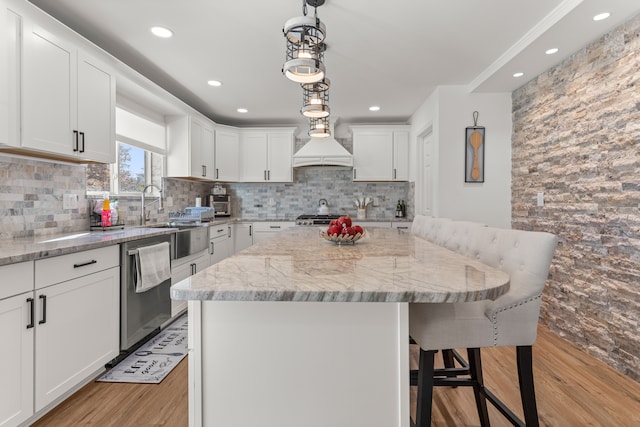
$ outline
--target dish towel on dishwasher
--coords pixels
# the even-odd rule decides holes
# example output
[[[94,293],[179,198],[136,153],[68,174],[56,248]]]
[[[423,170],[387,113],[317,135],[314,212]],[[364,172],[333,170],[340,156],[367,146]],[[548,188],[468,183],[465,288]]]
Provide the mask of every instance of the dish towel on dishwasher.
[[[136,262],[136,287],[135,292],[140,293],[145,292],[171,278],[169,242],[163,242],[158,244],[138,248],[138,252],[135,256]]]

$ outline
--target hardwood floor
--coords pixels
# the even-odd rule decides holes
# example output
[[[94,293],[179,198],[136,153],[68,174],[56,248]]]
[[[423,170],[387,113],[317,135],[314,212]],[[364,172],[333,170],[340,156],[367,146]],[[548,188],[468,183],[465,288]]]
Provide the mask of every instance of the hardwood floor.
[[[545,328],[540,326],[538,339],[534,347],[534,370],[538,409],[541,426],[595,426],[628,427],[640,425],[640,384],[616,372],[604,364],[580,351]],[[36,423],[36,427],[65,426],[164,426],[179,427],[188,425],[187,410],[187,359],[184,359],[160,385],[91,383],[72,396]],[[515,349],[507,348],[482,349],[485,383],[516,413],[522,417],[515,362]],[[468,388],[435,388],[434,393],[434,409],[432,426],[479,426],[472,390]],[[510,426],[489,404],[492,427]],[[412,367],[416,367],[418,350],[416,346],[411,346]],[[415,388],[412,392],[412,414],[415,413]]]

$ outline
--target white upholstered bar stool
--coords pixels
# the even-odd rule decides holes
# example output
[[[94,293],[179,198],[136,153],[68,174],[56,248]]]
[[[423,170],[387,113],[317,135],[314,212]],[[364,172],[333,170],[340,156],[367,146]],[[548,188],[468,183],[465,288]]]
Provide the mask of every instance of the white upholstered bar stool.
[[[468,243],[459,249],[459,253],[509,273],[511,289],[497,300],[463,303],[409,304],[409,334],[420,347],[420,364],[417,376],[412,374],[412,385],[418,385],[416,425],[422,427],[431,425],[432,386],[473,386],[481,426],[489,426],[489,422],[486,401],[491,403],[515,425],[524,425],[521,420],[492,393],[484,387],[480,353],[481,347],[516,346],[516,351],[521,398],[523,406],[526,426],[538,426],[538,420],[532,369],[532,346],[536,338],[541,298],[557,242],[556,237],[550,233],[502,229],[487,227],[477,227],[469,237]],[[434,355],[439,349],[467,348],[468,365],[463,368],[434,369]]]

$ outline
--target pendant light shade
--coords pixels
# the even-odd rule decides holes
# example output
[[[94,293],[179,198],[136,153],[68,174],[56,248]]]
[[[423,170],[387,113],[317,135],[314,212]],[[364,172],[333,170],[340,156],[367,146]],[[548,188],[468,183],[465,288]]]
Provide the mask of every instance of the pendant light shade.
[[[327,138],[331,136],[331,133],[329,125],[329,121],[328,117],[316,118],[310,118],[310,129],[308,133],[310,137],[317,138]]]
[[[330,83],[329,79],[325,78],[317,82],[302,84],[303,94],[303,105],[301,109],[301,114],[306,117],[311,118],[317,118],[328,117],[330,113],[330,109],[328,104],[329,100],[329,89]]]
[[[312,83],[323,79],[325,74],[325,68],[323,63],[325,46],[323,42],[326,34],[326,28],[317,17],[312,17],[302,16],[289,19],[284,25],[283,32],[286,38],[286,59],[282,69],[283,74],[292,81],[300,83]]]

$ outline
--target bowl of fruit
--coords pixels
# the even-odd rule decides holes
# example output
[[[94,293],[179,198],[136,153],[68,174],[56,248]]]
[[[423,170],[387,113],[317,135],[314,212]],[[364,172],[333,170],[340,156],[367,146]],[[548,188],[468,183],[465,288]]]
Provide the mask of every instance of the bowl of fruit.
[[[337,219],[331,221],[327,229],[320,231],[321,238],[338,244],[354,244],[365,235],[365,231],[361,226],[352,224],[351,218],[347,215],[346,216],[342,216]]]

